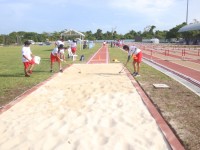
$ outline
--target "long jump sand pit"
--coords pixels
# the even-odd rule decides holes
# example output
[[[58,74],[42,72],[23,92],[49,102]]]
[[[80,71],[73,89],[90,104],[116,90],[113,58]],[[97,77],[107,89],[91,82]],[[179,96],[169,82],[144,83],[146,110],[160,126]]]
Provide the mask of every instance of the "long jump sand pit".
[[[0,115],[0,149],[5,150],[9,149],[58,150],[132,150],[165,150],[170,149],[155,121],[150,114],[130,80],[125,73],[119,74],[119,72],[122,68],[122,64],[77,64],[66,69],[63,73],[59,73],[52,78],[12,107]],[[81,68],[81,73],[79,71],[77,68]]]

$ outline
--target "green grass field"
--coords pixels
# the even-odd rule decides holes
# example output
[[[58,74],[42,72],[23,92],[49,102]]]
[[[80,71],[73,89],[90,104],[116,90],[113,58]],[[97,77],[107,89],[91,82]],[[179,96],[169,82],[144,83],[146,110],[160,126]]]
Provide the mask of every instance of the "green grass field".
[[[25,91],[43,81],[47,79],[51,76],[53,75],[50,71],[50,54],[54,46],[47,46],[31,45],[31,49],[33,54],[41,57],[41,63],[38,65],[36,65],[30,78],[26,78],[25,79],[24,74],[21,51],[22,46],[18,46],[0,47],[0,53],[1,51],[0,60],[0,106],[4,105],[12,100],[16,97],[21,94]],[[67,59],[67,63],[63,63],[63,67],[67,67],[69,63],[70,64],[75,63],[83,63],[89,59],[91,55],[95,53],[97,49],[99,49],[101,45],[96,44],[95,47],[91,48],[92,49],[77,50],[77,56],[78,54],[77,60],[73,62],[72,59]],[[85,61],[81,62],[79,60],[82,53],[85,57]],[[59,70],[57,65],[55,62],[54,66],[54,70],[55,72]],[[66,59],[67,57],[67,51],[66,54]],[[79,45],[78,48],[80,48]]]

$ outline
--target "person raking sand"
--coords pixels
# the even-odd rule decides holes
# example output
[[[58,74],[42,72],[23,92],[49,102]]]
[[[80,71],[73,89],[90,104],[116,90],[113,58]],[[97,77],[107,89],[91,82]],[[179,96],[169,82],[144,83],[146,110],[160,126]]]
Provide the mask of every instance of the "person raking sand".
[[[124,50],[128,51],[128,58],[125,66],[126,66],[132,56],[133,62],[134,72],[131,74],[136,77],[136,76],[140,76],[139,71],[140,73],[140,64],[142,61],[142,51],[138,48],[135,46],[131,46],[129,47],[128,45],[124,45],[123,48]]]

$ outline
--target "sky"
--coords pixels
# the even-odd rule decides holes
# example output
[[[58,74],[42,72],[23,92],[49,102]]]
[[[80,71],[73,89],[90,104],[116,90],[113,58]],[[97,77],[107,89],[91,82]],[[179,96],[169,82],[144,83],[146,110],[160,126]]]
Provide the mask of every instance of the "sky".
[[[114,29],[119,34],[125,34],[132,30],[143,32],[145,27],[153,25],[156,26],[155,30],[169,30],[177,25],[181,24],[186,21],[187,0],[0,0],[0,34],[7,34],[20,31],[41,33],[46,32],[60,32],[66,29],[73,29],[81,32],[92,31],[94,34],[99,28],[104,33],[108,31],[112,32]],[[200,0],[189,0],[188,19],[188,23],[192,23],[195,19],[200,21]]]

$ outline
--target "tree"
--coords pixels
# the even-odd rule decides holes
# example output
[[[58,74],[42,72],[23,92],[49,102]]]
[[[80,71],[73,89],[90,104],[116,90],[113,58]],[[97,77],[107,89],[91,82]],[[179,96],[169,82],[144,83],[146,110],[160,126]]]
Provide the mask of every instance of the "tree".
[[[167,32],[166,37],[166,39],[177,38],[175,39],[181,38],[181,34],[177,31],[182,27],[186,25],[186,23],[184,22],[181,24],[180,24],[173,28],[168,31],[170,32]]]
[[[112,39],[112,32],[107,31],[104,35],[103,33],[103,39],[108,40]]]
[[[157,27],[153,25],[150,27],[149,33],[153,35],[154,35],[154,34],[153,30]]]
[[[134,39],[137,34],[134,30],[132,30],[130,31],[124,35],[124,38],[127,39]]]
[[[142,37],[145,38],[150,39],[154,37],[154,31],[153,30],[157,27],[153,25],[152,26],[148,26],[145,28],[144,29],[144,33],[143,31]]]
[[[166,39],[166,37],[167,31],[162,31],[156,30],[158,31],[155,31],[154,37],[160,39]]]
[[[92,40],[92,41],[95,40],[95,36],[93,35],[92,31],[87,31],[83,34],[85,34],[85,39]]]
[[[97,32],[94,34],[96,39],[98,40],[102,40],[103,38],[103,34],[101,29],[97,29]]]

